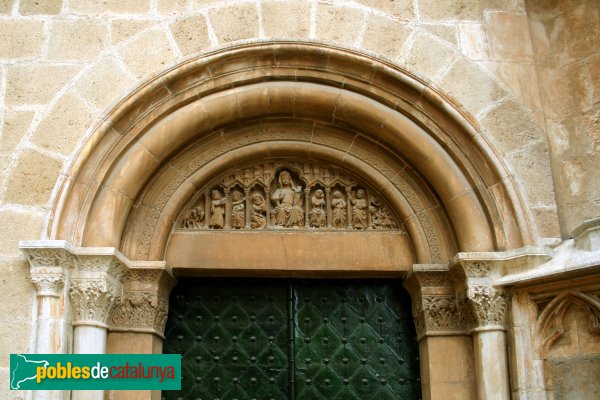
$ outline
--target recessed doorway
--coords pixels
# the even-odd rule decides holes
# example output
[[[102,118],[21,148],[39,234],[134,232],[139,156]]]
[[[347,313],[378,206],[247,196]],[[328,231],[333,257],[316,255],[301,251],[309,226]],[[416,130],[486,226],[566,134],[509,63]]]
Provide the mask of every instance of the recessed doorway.
[[[184,279],[172,292],[164,344],[164,353],[182,353],[182,391],[163,391],[162,399],[211,400],[284,400],[352,400],[421,399],[421,391],[417,341],[411,315],[410,298],[397,279],[313,280],[269,279],[213,279]]]

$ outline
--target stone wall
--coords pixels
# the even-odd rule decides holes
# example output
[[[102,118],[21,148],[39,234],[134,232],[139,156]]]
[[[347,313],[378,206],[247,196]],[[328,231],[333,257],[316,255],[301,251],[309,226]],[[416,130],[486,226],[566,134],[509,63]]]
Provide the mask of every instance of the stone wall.
[[[541,243],[555,243],[560,234],[554,190],[557,186],[563,237],[583,219],[598,214],[598,190],[593,186],[595,169],[589,167],[598,162],[597,136],[599,96],[591,88],[598,87],[597,71],[590,69],[598,52],[598,2],[578,2],[568,10],[550,11],[540,7],[541,1],[455,0],[333,0],[248,0],[1,0],[0,5],[0,240],[0,289],[5,299],[0,315],[0,398],[19,398],[17,391],[7,395],[8,353],[32,349],[33,288],[29,281],[26,261],[18,252],[17,241],[41,238],[56,181],[93,128],[115,104],[150,77],[194,56],[239,42],[276,39],[325,42],[370,54],[398,65],[439,88],[467,112],[503,158],[521,186],[535,220]],[[552,33],[547,24],[574,24],[582,25],[581,35],[589,40]],[[549,163],[546,128],[552,145],[554,180]],[[585,96],[568,96],[573,86],[580,87]],[[545,60],[554,53],[558,61]]]
[[[550,2],[538,0],[530,0],[527,4],[532,40],[537,67],[546,126],[550,145],[561,228],[564,237],[584,220],[597,216],[600,211],[600,188],[596,183],[600,177],[597,166],[600,161],[600,7],[597,1],[568,1]]]

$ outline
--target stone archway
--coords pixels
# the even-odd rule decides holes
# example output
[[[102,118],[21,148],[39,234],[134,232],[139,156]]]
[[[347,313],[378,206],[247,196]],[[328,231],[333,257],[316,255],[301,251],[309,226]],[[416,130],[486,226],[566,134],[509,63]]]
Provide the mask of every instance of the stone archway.
[[[400,232],[394,242],[397,251],[372,269],[361,263],[350,271],[361,276],[377,273],[408,274],[421,350],[426,398],[435,398],[447,389],[459,398],[473,398],[472,345],[467,329],[489,325],[489,330],[502,331],[501,321],[464,323],[447,265],[457,252],[485,252],[512,249],[535,242],[535,229],[512,176],[468,115],[436,89],[397,67],[357,53],[323,45],[295,43],[259,43],[230,48],[188,61],[153,79],[120,103],[96,128],[60,182],[46,232],[49,242],[21,246],[29,253],[33,276],[51,276],[55,285],[38,300],[52,305],[65,295],[75,307],[73,315],[75,351],[107,351],[119,351],[135,341],[143,352],[159,351],[166,312],[166,297],[176,275],[212,273],[223,270],[223,263],[192,268],[184,263],[169,265],[169,247],[175,240],[173,228],[201,195],[214,187],[217,178],[233,170],[243,170],[263,159],[279,160],[290,169],[296,163],[328,165],[360,178],[370,193],[389,206]],[[446,348],[454,349],[449,356],[458,366],[452,379],[442,377],[429,363],[429,355]],[[349,272],[329,261],[310,269],[299,267],[300,273],[316,273],[329,267],[332,274]],[[48,346],[47,350],[67,349],[63,328],[51,327],[58,342]],[[261,269],[265,275],[291,272],[268,261]],[[505,381],[499,398],[507,398],[506,364],[492,371]],[[238,262],[234,272],[251,270],[247,254]],[[344,233],[330,232],[331,246],[340,245]],[[285,254],[287,265],[298,265],[298,255]],[[486,382],[486,371],[477,371],[478,384]],[[86,310],[100,303],[103,311],[89,314]],[[376,231],[363,233],[384,241],[383,234]],[[94,345],[83,346],[83,339],[95,336]],[[299,234],[292,241],[298,246],[305,234]],[[355,198],[350,185],[345,201]],[[58,319],[70,318],[61,312]]]

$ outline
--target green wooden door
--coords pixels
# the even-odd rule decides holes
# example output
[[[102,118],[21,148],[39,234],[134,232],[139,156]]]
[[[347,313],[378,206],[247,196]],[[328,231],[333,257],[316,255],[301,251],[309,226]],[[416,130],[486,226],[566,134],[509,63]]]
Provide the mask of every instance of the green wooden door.
[[[415,400],[421,398],[417,344],[411,318],[409,298],[397,280],[272,280],[188,279],[174,289],[170,301],[170,311],[165,334],[164,353],[182,353],[182,390],[178,392],[163,391],[163,399],[208,400],[307,400],[398,399]]]

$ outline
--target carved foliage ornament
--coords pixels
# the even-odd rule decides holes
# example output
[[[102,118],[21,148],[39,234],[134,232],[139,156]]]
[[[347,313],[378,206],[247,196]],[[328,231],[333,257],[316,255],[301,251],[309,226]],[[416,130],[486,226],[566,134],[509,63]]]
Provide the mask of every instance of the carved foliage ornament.
[[[74,279],[70,281],[69,293],[73,308],[75,324],[88,323],[95,323],[103,325],[107,324],[111,311],[121,299],[121,285],[108,279]]]
[[[469,286],[467,290],[467,296],[469,300],[471,310],[474,321],[478,327],[493,326],[504,326],[507,307],[507,297],[503,291],[491,286]]]
[[[390,208],[375,191],[347,172],[331,165],[314,162],[273,161],[269,163],[262,163],[229,171],[211,182],[200,190],[180,217],[176,229],[197,230],[223,229],[228,230],[291,229],[392,230],[401,230],[402,226]]]
[[[64,273],[43,272],[35,272],[31,271],[31,282],[35,285],[37,292],[37,296],[47,296],[60,297],[60,293],[63,288],[65,284],[66,279]]]
[[[114,328],[141,328],[163,334],[167,318],[169,293],[175,282],[175,280],[163,270],[130,270],[125,274],[123,281],[125,286],[124,301],[116,307],[111,316],[111,326]]]

